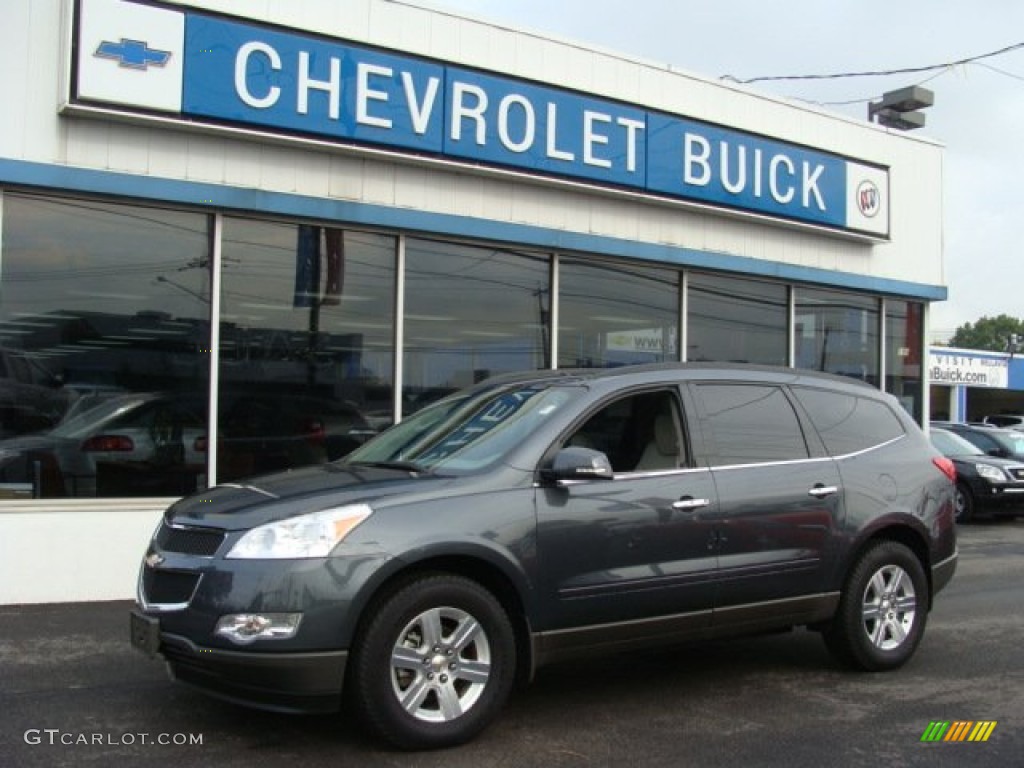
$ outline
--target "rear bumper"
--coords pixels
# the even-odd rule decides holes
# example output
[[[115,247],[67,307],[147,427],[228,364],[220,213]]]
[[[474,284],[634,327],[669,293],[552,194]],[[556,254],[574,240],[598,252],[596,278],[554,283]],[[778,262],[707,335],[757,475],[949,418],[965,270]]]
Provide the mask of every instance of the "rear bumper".
[[[955,572],[958,560],[958,551],[954,551],[952,555],[944,560],[932,566],[932,591],[933,595],[942,590],[951,580]]]
[[[289,653],[266,653],[242,652],[202,647],[181,636],[161,634],[159,652],[166,659],[171,676],[178,681],[197,687],[212,695],[248,706],[280,712],[305,713],[335,712],[340,708],[345,669],[348,655],[347,651]]]

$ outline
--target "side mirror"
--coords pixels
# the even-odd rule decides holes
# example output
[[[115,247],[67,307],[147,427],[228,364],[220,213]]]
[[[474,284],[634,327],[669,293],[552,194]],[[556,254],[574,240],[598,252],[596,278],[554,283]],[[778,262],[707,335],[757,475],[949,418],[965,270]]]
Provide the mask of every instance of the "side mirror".
[[[545,470],[544,475],[549,479],[557,481],[613,479],[614,471],[607,456],[602,452],[584,447],[572,446],[561,449],[555,456],[549,469]]]

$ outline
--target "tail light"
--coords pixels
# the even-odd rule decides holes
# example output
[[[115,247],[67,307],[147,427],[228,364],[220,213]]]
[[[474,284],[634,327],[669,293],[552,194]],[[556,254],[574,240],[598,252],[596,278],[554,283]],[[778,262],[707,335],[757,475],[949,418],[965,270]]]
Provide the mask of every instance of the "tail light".
[[[952,483],[956,483],[957,474],[955,465],[953,461],[946,457],[934,457],[932,460],[934,465],[944,474],[947,476]]]
[[[84,452],[130,452],[135,449],[134,442],[130,437],[121,435],[98,435],[85,440],[80,448]]]
[[[312,444],[321,444],[326,442],[326,428],[321,420],[312,419],[305,422],[302,433],[306,440]]]

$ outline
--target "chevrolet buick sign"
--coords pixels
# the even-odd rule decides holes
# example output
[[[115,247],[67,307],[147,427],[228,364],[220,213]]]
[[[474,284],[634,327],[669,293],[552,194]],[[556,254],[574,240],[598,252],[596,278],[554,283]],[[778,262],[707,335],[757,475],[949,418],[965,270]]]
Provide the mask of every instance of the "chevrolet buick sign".
[[[253,130],[351,147],[371,147],[487,168],[501,168],[655,195],[731,210],[884,237],[888,236],[888,170],[830,153],[696,120],[567,90],[343,41],[202,13],[117,0],[77,0],[77,52],[71,104],[115,109],[123,113],[159,113],[192,125]]]

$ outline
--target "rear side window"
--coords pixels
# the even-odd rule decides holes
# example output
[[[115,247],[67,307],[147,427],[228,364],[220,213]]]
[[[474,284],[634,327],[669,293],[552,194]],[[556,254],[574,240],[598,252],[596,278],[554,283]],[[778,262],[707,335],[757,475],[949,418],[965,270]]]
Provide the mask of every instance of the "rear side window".
[[[799,387],[794,387],[793,392],[807,412],[831,455],[844,455],[868,449],[904,435],[905,431],[900,421],[890,408],[880,401],[843,393]]]
[[[716,384],[696,385],[696,395],[701,404],[703,429],[711,454],[708,458],[710,465],[719,466],[805,459],[809,456],[807,444],[796,413],[784,392],[778,387],[768,385]]]

